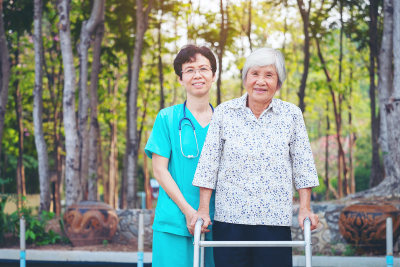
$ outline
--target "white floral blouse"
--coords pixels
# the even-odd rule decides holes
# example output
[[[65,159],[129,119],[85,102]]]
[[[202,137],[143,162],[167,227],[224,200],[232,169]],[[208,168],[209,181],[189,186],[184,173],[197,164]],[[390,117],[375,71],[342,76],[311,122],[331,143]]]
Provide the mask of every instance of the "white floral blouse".
[[[294,180],[296,189],[316,187],[319,183],[314,161],[303,117],[299,108],[293,104],[274,98],[269,106],[258,119],[246,105],[247,93],[241,97],[224,103],[216,107],[210,125],[192,185],[216,190],[215,211],[215,221],[238,224],[288,226],[292,226],[292,201],[293,189],[292,180]]]

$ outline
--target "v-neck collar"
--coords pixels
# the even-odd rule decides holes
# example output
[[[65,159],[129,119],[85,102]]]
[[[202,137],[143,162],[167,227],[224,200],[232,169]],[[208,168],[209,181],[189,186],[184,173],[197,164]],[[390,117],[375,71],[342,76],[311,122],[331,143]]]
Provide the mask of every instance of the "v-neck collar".
[[[189,114],[190,114],[191,120],[194,121],[197,125],[201,127],[201,129],[206,129],[208,127],[210,123],[209,123],[204,127],[200,124],[192,113],[186,105],[186,113]],[[188,115],[187,117],[189,117]]]

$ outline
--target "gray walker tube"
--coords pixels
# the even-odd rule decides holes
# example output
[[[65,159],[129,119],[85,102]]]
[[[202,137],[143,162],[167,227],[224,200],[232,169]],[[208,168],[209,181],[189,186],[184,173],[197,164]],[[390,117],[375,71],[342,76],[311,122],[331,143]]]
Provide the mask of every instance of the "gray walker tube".
[[[193,267],[200,267],[198,266],[204,267],[204,247],[304,247],[305,249],[306,267],[312,267],[311,230],[310,232],[311,220],[307,217],[304,221],[304,241],[204,241],[204,235],[205,234],[201,235],[201,226],[203,225],[203,221],[200,217],[197,221],[195,225],[194,238],[194,256]],[[200,247],[201,249],[201,256],[200,253]]]

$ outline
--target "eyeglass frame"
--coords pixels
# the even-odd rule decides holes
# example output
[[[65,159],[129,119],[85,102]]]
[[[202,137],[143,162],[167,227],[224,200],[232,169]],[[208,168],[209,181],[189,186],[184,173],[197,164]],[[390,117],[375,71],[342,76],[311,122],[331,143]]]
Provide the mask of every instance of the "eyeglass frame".
[[[200,68],[190,68],[188,69],[193,69],[195,72],[191,75],[195,75],[198,71],[200,75],[202,75],[201,70],[202,67]],[[211,71],[212,71],[212,67],[205,65],[207,66],[202,66],[204,67],[210,68],[208,69]],[[182,74],[187,73],[185,74],[190,74],[184,71],[181,71]],[[208,70],[207,71],[208,73]]]

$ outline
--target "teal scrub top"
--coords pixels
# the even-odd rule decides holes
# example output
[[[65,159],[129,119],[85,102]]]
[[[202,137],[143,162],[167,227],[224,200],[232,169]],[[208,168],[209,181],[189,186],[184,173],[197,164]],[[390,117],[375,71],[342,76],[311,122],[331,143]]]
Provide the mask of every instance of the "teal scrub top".
[[[145,148],[145,152],[150,159],[154,153],[169,159],[168,169],[172,177],[178,186],[186,201],[196,210],[199,208],[199,188],[192,185],[192,182],[208,130],[208,125],[204,128],[200,125],[186,106],[186,115],[192,122],[195,128],[198,146],[198,156],[194,158],[187,158],[182,155],[180,143],[179,130],[179,122],[183,117],[183,103],[161,110],[158,114],[153,127],[152,131]],[[184,236],[191,236],[187,228],[185,216],[172,199],[168,196],[164,190],[160,187],[159,193],[153,226],[153,230]],[[197,156],[197,147],[193,129],[187,119],[183,120],[181,126],[182,148],[183,152],[186,156],[190,155]],[[210,217],[213,221],[215,206],[215,192],[213,192],[210,202]]]

